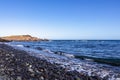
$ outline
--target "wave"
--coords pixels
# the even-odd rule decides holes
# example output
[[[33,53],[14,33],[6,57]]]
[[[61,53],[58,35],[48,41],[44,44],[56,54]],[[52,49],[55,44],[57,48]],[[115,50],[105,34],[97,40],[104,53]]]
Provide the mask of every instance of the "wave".
[[[49,53],[53,53],[51,50],[42,48],[43,47],[35,47],[35,49],[42,51]]]
[[[15,45],[19,47],[24,47],[24,45]]]
[[[41,47],[36,47],[35,49],[49,53],[57,54],[63,56],[65,56],[70,58],[74,58],[74,55],[70,54],[60,51],[52,51],[49,49],[45,49]]]
[[[34,48],[38,50],[43,50],[43,48],[39,47]]]
[[[42,47],[38,47],[35,49],[40,50],[41,50],[48,53],[52,53],[57,54],[63,56],[65,56],[69,58],[75,58],[84,60],[94,62],[105,64],[111,65],[114,66],[120,66],[120,59],[104,58],[98,58],[86,56],[78,55],[69,54],[65,52],[61,51],[52,51],[48,49],[40,48]]]
[[[74,58],[74,55],[70,54],[60,51],[57,51],[53,53],[64,56],[71,58]]]
[[[82,60],[86,60],[93,61],[98,63],[107,64],[114,66],[120,66],[120,59],[116,59],[108,58],[98,58],[85,56],[75,56],[75,58],[82,59]]]
[[[41,50],[48,53],[55,53],[51,51],[52,50],[46,49]]]
[[[88,61],[95,62],[99,63],[106,64],[114,66],[120,66],[120,59],[104,58],[99,58],[86,56],[78,55],[71,54],[61,51],[51,51],[50,49],[46,49],[41,47],[35,47],[35,49],[49,53],[57,54],[63,56],[65,56],[69,58],[75,58]],[[25,47],[29,48],[31,46],[16,45],[19,47]]]

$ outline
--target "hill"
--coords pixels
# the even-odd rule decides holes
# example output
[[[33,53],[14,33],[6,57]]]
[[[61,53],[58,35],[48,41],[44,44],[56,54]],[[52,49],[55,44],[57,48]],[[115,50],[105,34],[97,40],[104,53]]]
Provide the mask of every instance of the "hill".
[[[1,39],[0,37],[0,42],[9,42],[9,40]]]
[[[15,35],[11,36],[1,37],[1,39],[13,41],[44,41],[44,39],[36,38],[38,37],[33,37],[30,35]]]

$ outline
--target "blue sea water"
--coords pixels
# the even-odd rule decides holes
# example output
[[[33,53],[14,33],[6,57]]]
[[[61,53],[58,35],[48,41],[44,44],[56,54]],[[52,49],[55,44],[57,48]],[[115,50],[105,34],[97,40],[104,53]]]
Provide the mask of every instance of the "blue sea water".
[[[75,58],[86,60],[86,59],[90,59],[94,61],[99,63],[103,63],[112,65],[116,66],[120,66],[120,41],[118,40],[50,40],[52,41],[48,41],[32,42],[11,42],[11,44],[18,45],[23,45],[25,47],[32,48],[40,50],[48,50],[55,53],[56,54],[62,55],[63,54],[71,54],[75,56]]]

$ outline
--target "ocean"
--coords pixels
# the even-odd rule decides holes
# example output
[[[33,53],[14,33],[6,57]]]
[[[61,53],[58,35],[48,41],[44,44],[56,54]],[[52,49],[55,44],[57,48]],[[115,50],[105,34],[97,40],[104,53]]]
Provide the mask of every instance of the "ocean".
[[[73,57],[77,59],[92,61],[102,64],[106,64],[114,66],[120,66],[120,40],[52,40],[50,41],[31,42],[10,42],[10,44],[14,45],[23,46],[29,48],[35,49],[43,51],[47,51],[49,53],[57,54],[63,56]]]
[[[64,68],[68,71],[76,71],[82,74],[90,76],[97,76],[103,79],[104,80],[120,80],[120,41],[118,40],[51,40],[49,41],[29,42],[20,42],[16,41],[5,43],[6,44],[15,48],[16,49],[24,50],[24,51],[28,52],[29,55],[34,56],[41,59],[45,60],[51,63],[51,64],[55,64]]]

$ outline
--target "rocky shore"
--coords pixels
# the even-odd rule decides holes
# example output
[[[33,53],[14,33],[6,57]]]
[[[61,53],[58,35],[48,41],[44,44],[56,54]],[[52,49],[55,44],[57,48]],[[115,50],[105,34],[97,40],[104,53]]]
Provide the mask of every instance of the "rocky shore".
[[[94,76],[90,77],[86,75],[79,73],[76,71],[68,71],[64,68],[63,68],[56,64],[52,64],[48,62],[45,60],[32,56],[30,56],[27,52],[20,50],[15,49],[12,47],[4,44],[0,44],[0,80],[103,80],[98,77],[99,76]]]

